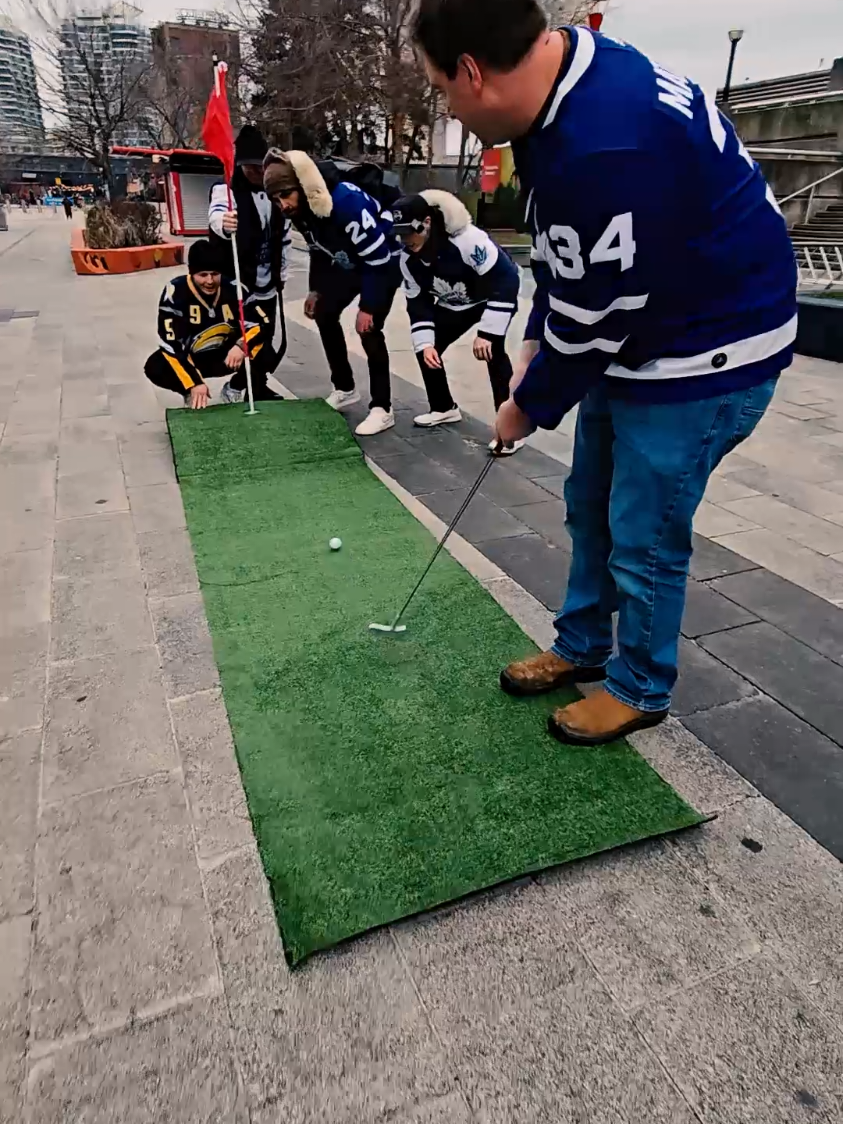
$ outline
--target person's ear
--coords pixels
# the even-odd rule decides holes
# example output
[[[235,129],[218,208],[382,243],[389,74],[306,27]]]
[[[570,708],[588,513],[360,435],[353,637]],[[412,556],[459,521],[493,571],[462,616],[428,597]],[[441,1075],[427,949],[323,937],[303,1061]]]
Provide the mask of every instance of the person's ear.
[[[458,60],[458,68],[467,80],[471,89],[475,93],[479,93],[483,85],[483,77],[482,72],[476,60],[471,55],[463,54]]]

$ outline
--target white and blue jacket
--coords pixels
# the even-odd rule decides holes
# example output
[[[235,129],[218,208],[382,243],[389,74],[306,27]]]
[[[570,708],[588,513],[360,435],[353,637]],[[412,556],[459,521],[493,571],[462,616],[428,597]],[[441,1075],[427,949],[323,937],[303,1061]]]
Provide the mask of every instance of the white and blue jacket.
[[[330,213],[322,218],[310,210],[294,216],[293,222],[308,243],[310,255],[310,289],[318,292],[330,287],[333,270],[358,271],[360,281],[360,310],[371,313],[389,304],[400,281],[398,261],[400,246],[392,228],[392,217],[373,197],[352,183],[341,181],[334,186],[327,185],[332,203]]]
[[[466,208],[457,198],[445,192],[430,190],[421,193],[442,219],[433,223],[429,240],[418,254],[402,249],[400,258],[403,288],[410,318],[413,347],[416,353],[435,345],[434,309],[438,308],[457,313],[483,305],[477,335],[487,339],[505,336],[516,311],[521,272],[506,252],[484,231],[474,225]]]
[[[537,287],[526,336],[541,344],[513,398],[537,426],[554,429],[563,417],[603,377],[614,394],[654,402],[693,400],[759,384],[790,365],[796,330],[796,268],[785,221],[759,169],[709,95],[687,79],[670,73],[630,46],[584,28],[566,28],[572,45],[544,108],[528,133],[512,144],[534,244],[532,263]]]

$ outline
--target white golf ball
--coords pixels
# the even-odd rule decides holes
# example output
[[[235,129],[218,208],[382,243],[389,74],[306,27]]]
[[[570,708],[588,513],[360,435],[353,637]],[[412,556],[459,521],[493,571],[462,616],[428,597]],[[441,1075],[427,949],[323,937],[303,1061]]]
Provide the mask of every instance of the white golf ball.
[[[332,551],[337,551],[341,549],[342,545],[342,540],[338,537],[332,537],[329,542],[329,546]]]

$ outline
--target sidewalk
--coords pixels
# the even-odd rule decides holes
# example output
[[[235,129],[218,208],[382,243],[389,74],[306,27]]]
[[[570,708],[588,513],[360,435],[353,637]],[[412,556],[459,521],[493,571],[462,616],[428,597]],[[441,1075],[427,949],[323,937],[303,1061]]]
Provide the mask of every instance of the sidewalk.
[[[464,1124],[644,1124],[795,1124],[843,1119],[843,871],[839,862],[765,797],[676,719],[638,738],[639,748],[685,797],[718,818],[701,829],[568,866],[374,934],[287,971],[241,791],[164,427],[163,406],[141,375],[142,360],[154,344],[155,303],[167,273],[79,279],[71,272],[65,224],[46,216],[0,260],[0,309],[38,313],[0,321],[0,1121],[33,1124],[299,1124]],[[453,551],[537,640],[545,639],[566,553],[558,492],[566,470],[564,433],[498,467],[474,525],[466,523]],[[368,448],[409,507],[437,530],[476,459],[490,412],[483,380],[458,373],[460,402],[476,417],[454,434],[413,434],[411,418],[420,394],[412,354],[395,352],[399,425]],[[796,577],[785,598],[771,585],[766,606],[747,610],[788,637],[798,624],[817,686],[789,740],[793,784],[820,759],[804,740],[842,696],[816,669],[841,666],[836,597],[819,602],[826,616],[807,616]],[[817,490],[843,498],[834,460],[773,418],[764,421],[755,455],[782,464],[795,447]],[[325,367],[312,329],[291,323],[291,352],[278,374],[296,393],[324,388]],[[722,609],[718,585],[768,571],[731,562],[731,577],[715,578],[723,547],[700,542],[700,597]],[[706,709],[730,730],[746,701],[780,708],[766,719],[769,740],[798,713],[759,686],[750,695]],[[780,401],[810,391],[835,403],[835,368],[788,375]],[[407,341],[396,311],[389,334]],[[735,471],[757,470],[749,450]],[[302,294],[305,278],[298,272],[288,292]],[[828,568],[840,562],[805,545]]]

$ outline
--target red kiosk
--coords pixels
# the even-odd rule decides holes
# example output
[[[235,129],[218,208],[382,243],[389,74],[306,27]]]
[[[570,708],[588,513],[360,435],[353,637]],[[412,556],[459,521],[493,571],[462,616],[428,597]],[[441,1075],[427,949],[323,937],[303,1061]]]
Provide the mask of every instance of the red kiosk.
[[[157,162],[167,162],[163,177],[166,203],[171,233],[178,236],[201,236],[208,233],[208,210],[211,187],[223,178],[223,169],[220,160],[209,151],[188,149],[163,149],[127,146],[113,146],[112,154],[133,157],[150,157]]]

